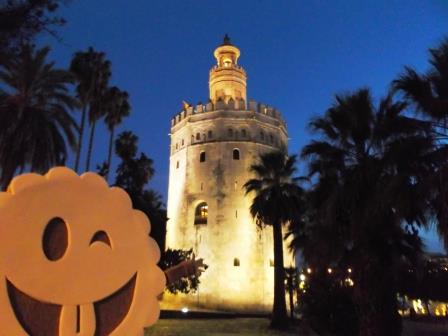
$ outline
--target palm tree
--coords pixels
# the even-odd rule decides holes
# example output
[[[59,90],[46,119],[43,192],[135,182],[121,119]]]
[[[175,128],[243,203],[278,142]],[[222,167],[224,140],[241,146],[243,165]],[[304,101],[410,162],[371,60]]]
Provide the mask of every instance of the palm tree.
[[[22,171],[28,168],[32,171],[44,172],[54,165],[64,164],[67,156],[67,145],[73,149],[76,148],[76,138],[77,126],[75,121],[68,112],[76,106],[76,101],[69,93],[68,85],[74,82],[69,72],[55,68],[53,62],[47,63],[46,58],[50,49],[46,47],[35,51],[32,46],[24,46],[18,56],[7,61],[0,70],[0,82],[5,85],[5,90],[0,90],[0,185],[4,190],[18,169]]]
[[[445,146],[448,134],[448,38],[445,38],[437,48],[430,49],[429,70],[423,74],[418,74],[412,67],[406,67],[404,71],[393,83],[393,89],[401,93],[409,104],[413,106],[417,112],[422,114],[433,122],[433,131],[438,140],[438,145]],[[437,228],[444,241],[446,249],[448,246],[448,208],[444,205],[448,203],[448,167],[445,167],[439,171],[438,176],[434,178],[434,183],[439,186],[437,195],[440,196],[434,201],[440,210],[437,214]]]
[[[401,324],[397,311],[395,276],[397,265],[404,260],[414,260],[422,246],[417,233],[419,227],[426,227],[433,210],[432,201],[434,188],[430,180],[438,168],[446,164],[448,157],[447,148],[436,148],[430,123],[403,115],[407,105],[402,102],[394,102],[391,96],[384,98],[376,108],[367,89],[362,89],[350,95],[336,97],[335,102],[323,117],[312,120],[310,124],[312,130],[320,134],[322,138],[313,141],[302,150],[302,158],[309,160],[309,174],[315,182],[308,197],[309,227],[304,231],[314,243],[314,249],[327,262],[326,268],[331,263],[342,266],[349,264],[354,268],[354,282],[353,299],[359,314],[360,334],[365,336],[400,335]],[[326,255],[320,250],[327,251]]]
[[[90,47],[86,52],[77,52],[72,59],[70,66],[70,70],[74,75],[78,84],[76,89],[78,98],[81,104],[81,119],[79,133],[78,144],[75,161],[75,170],[78,171],[80,162],[87,110],[92,110],[95,100],[98,100],[98,95],[103,92],[110,74],[110,62],[105,59],[105,54],[102,52],[98,52]]]
[[[92,154],[93,147],[93,143],[95,131],[97,121],[106,115],[108,107],[111,103],[111,99],[110,88],[107,87],[107,83],[110,76],[110,63],[106,62],[101,73],[103,77],[101,82],[102,84],[97,87],[95,91],[93,100],[90,106],[89,115],[90,132],[89,139],[87,156],[86,161],[86,166],[85,170],[89,172],[90,166],[90,162]]]
[[[105,118],[105,121],[110,133],[107,163],[106,164],[108,168],[105,178],[108,179],[109,174],[111,165],[114,136],[115,127],[121,123],[123,118],[128,116],[130,112],[129,96],[126,91],[121,91],[116,87],[112,87],[109,91],[110,97],[109,104]]]
[[[430,69],[424,74],[420,75],[412,67],[405,67],[405,71],[393,83],[393,89],[401,92],[409,103],[413,104],[417,111],[421,112],[436,122],[436,126],[443,129],[445,138],[447,137],[448,125],[448,92],[447,88],[448,84],[448,38],[445,38],[438,47],[430,50]]]
[[[274,253],[274,300],[271,327],[277,329],[283,329],[288,327],[288,318],[286,309],[285,294],[285,275],[283,259],[283,241],[282,226],[295,217],[300,200],[302,190],[298,185],[298,178],[293,177],[295,170],[295,156],[286,156],[283,152],[276,151],[261,154],[258,163],[254,164],[250,167],[250,171],[255,174],[255,178],[251,179],[244,184],[246,194],[253,192],[256,193],[249,211],[260,225],[272,226],[273,231]]]
[[[292,321],[294,317],[294,292],[299,290],[299,277],[297,268],[291,266],[286,268],[285,267],[286,285],[286,290],[288,293],[289,301],[290,313],[290,317]]]

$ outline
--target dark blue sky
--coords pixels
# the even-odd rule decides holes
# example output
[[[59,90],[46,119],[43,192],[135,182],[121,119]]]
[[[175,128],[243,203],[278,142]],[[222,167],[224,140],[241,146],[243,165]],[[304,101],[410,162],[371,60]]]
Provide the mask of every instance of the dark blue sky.
[[[150,185],[165,196],[168,182],[169,134],[170,118],[180,110],[182,99],[194,104],[208,100],[208,70],[214,63],[213,50],[222,40],[224,33],[229,33],[233,43],[241,49],[240,64],[244,66],[248,74],[248,97],[276,107],[281,110],[287,122],[290,136],[290,153],[296,153],[311,138],[305,127],[310,118],[324,112],[331,103],[335,93],[346,92],[364,86],[370,87],[376,99],[385,94],[392,80],[402,69],[404,65],[410,65],[422,71],[427,68],[428,48],[437,45],[441,38],[448,35],[448,0],[361,1],[237,0],[216,1],[206,0],[74,0],[70,6],[60,11],[69,23],[59,32],[64,41],[60,43],[51,38],[43,37],[39,44],[49,43],[53,50],[51,56],[61,66],[67,66],[73,53],[91,46],[106,53],[113,66],[112,84],[130,92],[132,113],[119,130],[130,129],[140,137],[140,148],[155,161],[156,174]],[[95,162],[102,162],[106,157],[107,132],[100,128],[94,148]],[[430,249],[441,250],[434,233],[430,233],[428,243]]]

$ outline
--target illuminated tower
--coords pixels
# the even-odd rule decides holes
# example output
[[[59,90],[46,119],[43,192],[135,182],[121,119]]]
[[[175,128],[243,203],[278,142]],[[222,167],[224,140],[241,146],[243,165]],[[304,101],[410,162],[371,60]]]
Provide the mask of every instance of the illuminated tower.
[[[209,267],[202,276],[199,292],[187,295],[165,295],[163,304],[164,308],[179,308],[184,307],[236,311],[270,311],[273,300],[273,251],[272,232],[270,228],[259,229],[252,218],[249,211],[251,200],[242,187],[252,176],[248,169],[257,159],[260,153],[276,150],[287,151],[287,134],[286,125],[278,111],[271,107],[251,100],[247,103],[246,84],[246,71],[237,63],[241,51],[232,44],[226,34],[224,41],[214,52],[217,63],[209,72],[209,103],[194,106],[184,103],[184,108],[171,121],[170,171],[169,176],[168,205],[167,247],[187,249],[192,248],[197,256],[204,258]],[[285,252],[285,265],[294,265],[291,254]]]

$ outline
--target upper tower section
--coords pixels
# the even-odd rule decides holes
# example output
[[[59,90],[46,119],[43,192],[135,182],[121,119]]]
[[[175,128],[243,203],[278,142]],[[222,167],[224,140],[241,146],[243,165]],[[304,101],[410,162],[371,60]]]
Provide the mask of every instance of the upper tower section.
[[[238,59],[240,55],[240,50],[231,43],[227,33],[221,46],[215,49],[214,53],[217,63],[210,71],[209,82],[210,100],[214,103],[221,101],[228,103],[231,99],[235,101],[242,100],[245,106],[247,100],[246,87],[247,76],[245,71],[242,67],[238,65]]]

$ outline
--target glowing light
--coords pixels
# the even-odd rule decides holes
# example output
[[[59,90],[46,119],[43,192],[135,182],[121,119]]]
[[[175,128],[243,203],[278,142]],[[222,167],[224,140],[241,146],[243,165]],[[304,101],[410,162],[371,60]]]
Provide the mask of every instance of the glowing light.
[[[329,274],[332,274],[333,271],[332,268],[328,268],[327,271]]]
[[[312,272],[311,268],[307,268],[307,273],[309,274],[313,273]]]
[[[345,281],[346,284],[351,287],[354,286],[354,283],[352,279],[350,278],[346,278]]]
[[[421,300],[419,299],[417,300],[413,300],[412,302],[413,308],[416,314],[423,315],[427,315],[428,312],[427,311],[423,305]]]
[[[446,303],[438,302],[431,302],[430,300],[430,309],[433,315],[438,316],[447,316],[447,307]]]
[[[183,307],[181,310],[181,312],[185,314],[189,312],[189,309],[187,307]]]
[[[350,268],[349,267],[347,271],[349,272],[347,273],[352,273],[352,269]]]
[[[301,281],[305,281],[306,280],[306,276],[304,274],[300,274],[299,278]]]

